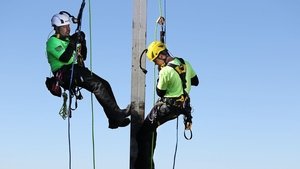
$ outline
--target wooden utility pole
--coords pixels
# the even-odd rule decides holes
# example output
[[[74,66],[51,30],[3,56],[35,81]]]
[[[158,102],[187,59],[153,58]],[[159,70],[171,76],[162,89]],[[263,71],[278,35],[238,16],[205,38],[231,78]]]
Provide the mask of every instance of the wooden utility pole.
[[[144,119],[145,105],[145,75],[139,67],[140,63],[140,56],[142,52],[146,47],[146,18],[147,0],[133,0],[133,10],[132,35],[133,39],[132,46],[132,55],[131,88],[131,102],[132,106],[131,125],[130,148],[130,169],[135,169],[134,164],[136,160],[137,156],[137,151],[138,149],[136,139],[136,135],[141,126]],[[144,68],[145,66],[146,60],[144,56],[141,63]]]

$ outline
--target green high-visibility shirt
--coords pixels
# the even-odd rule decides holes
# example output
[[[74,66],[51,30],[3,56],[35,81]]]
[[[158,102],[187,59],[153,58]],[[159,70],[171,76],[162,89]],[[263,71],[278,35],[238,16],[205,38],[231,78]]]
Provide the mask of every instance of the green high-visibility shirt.
[[[51,71],[54,72],[61,68],[62,66],[72,64],[72,63],[74,60],[74,54],[75,56],[74,52],[73,55],[68,62],[61,62],[59,59],[66,49],[69,43],[69,41],[68,39],[65,41],[58,38],[54,36],[53,36],[49,38],[46,44],[47,58],[51,68]]]
[[[157,88],[161,90],[166,90],[166,94],[163,96],[166,97],[170,98],[174,97],[178,97],[182,95],[183,93],[182,84],[181,79],[178,73],[173,68],[169,66],[166,66],[162,68],[159,73],[159,80],[157,84]],[[189,62],[185,61],[186,67],[186,87],[185,91],[188,93],[190,92],[191,88],[191,78],[192,78],[197,75]],[[182,63],[176,58],[169,63],[171,63],[176,65],[180,65]]]

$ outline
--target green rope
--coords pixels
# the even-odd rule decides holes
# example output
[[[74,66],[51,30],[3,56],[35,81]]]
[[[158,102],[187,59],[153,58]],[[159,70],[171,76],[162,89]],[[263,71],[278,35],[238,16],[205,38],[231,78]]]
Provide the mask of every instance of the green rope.
[[[153,68],[153,72],[154,76],[153,79],[154,83],[153,90],[153,106],[155,105],[157,97],[156,96],[156,92],[155,94],[157,82],[157,72],[156,65],[154,65]],[[152,134],[151,147],[150,164],[150,168],[152,169],[153,167],[153,162],[152,164],[154,152],[154,131]],[[158,25],[160,24],[156,23],[155,27],[155,31],[154,36],[156,37],[153,39],[157,40],[158,29]],[[159,1],[159,10],[160,16],[164,16],[162,14],[162,2],[161,0],[157,0]]]
[[[162,15],[162,1],[161,0],[157,0],[159,1],[159,11],[161,17]]]
[[[67,103],[68,96],[66,92],[64,90],[63,97],[63,104],[59,112],[59,114],[64,120],[68,117],[67,108],[66,101]]]
[[[93,99],[93,95],[91,92],[91,109],[92,115],[91,113],[92,119],[92,147],[93,151],[92,149],[93,159],[93,169],[97,168],[96,167],[95,148],[95,134],[94,134],[95,132],[94,127],[95,129],[94,120],[94,110]],[[89,3],[89,10],[88,8],[89,14],[89,33],[90,41],[89,39],[90,45],[89,44],[90,51],[90,66],[91,74],[93,74],[92,67],[92,17],[91,8],[91,4],[90,0],[88,1]]]
[[[156,103],[156,98],[157,100],[156,93],[157,79],[157,69],[155,65],[153,67],[154,80],[153,78],[154,82],[153,91],[153,107]],[[162,3],[162,0],[158,0],[159,8],[159,13],[161,17],[162,15],[165,19],[166,13],[166,0],[164,0],[164,3]],[[154,131],[152,134],[151,147],[150,164],[150,169],[152,169],[154,167],[152,161],[153,161],[154,149]],[[155,32],[154,34],[155,38],[153,39],[157,40],[158,28],[159,23],[157,21],[155,27]],[[163,10],[162,6],[164,6],[164,16],[163,14]]]

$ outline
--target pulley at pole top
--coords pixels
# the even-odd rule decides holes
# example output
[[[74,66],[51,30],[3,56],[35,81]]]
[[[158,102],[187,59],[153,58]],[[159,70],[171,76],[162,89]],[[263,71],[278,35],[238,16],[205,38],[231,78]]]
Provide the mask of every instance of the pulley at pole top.
[[[165,24],[165,18],[162,16],[161,16],[157,19],[156,23],[162,26]]]
[[[163,43],[165,43],[165,25],[166,19],[162,16],[160,16],[156,21],[157,24],[161,25],[160,37],[160,41]]]

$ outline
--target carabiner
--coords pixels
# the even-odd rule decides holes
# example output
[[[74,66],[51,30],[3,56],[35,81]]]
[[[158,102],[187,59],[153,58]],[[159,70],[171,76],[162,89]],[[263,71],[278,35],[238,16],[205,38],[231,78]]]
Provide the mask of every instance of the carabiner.
[[[192,130],[190,129],[185,129],[184,131],[184,135],[185,139],[190,140],[192,139],[193,133],[192,135]],[[189,132],[190,134],[189,138],[188,136],[187,138],[186,131],[191,131]]]

